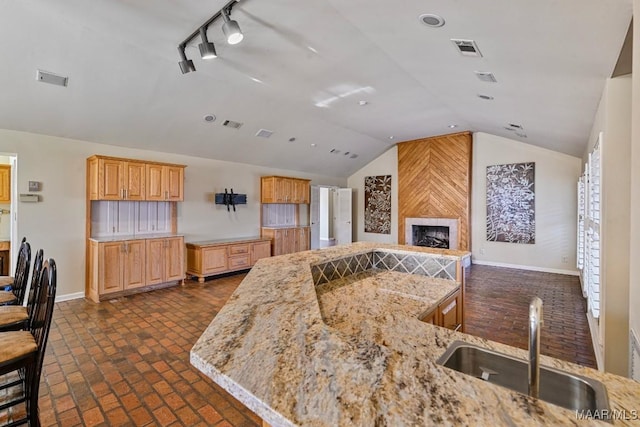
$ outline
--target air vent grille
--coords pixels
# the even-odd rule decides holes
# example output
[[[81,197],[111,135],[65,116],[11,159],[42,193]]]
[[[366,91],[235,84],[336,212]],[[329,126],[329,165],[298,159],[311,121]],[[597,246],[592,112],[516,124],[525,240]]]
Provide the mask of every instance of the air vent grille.
[[[273,131],[268,130],[264,129],[260,129],[255,135],[256,137],[269,138],[273,133]]]
[[[482,56],[475,41],[471,40],[455,39],[450,39],[454,44],[458,50],[463,56],[482,57]]]
[[[489,72],[475,71],[476,76],[482,81],[496,83],[497,81],[493,73]]]
[[[238,129],[244,124],[242,123],[229,120],[226,120],[223,122],[223,126],[235,129]]]

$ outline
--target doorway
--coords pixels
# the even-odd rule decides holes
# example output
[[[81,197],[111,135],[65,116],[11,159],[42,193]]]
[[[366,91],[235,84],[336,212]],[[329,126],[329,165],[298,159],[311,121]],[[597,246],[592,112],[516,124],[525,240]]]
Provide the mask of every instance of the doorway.
[[[14,274],[13,267],[13,255],[17,254],[19,247],[19,243],[17,239],[16,220],[17,222],[17,203],[18,195],[16,181],[17,183],[17,156],[13,154],[0,153],[0,275],[10,275]]]
[[[310,217],[311,223],[311,240],[310,245],[311,249],[316,249],[350,243],[352,242],[352,189],[324,186],[311,186],[311,193]]]

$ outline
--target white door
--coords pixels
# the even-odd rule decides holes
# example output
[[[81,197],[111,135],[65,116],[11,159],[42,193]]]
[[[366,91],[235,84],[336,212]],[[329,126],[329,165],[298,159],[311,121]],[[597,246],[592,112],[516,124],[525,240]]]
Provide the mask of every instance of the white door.
[[[320,188],[317,186],[311,186],[310,214],[310,234],[310,249],[316,249],[320,248]]]
[[[352,188],[340,188],[335,190],[333,198],[334,202],[333,208],[334,216],[334,236],[338,245],[344,244],[348,244],[352,242]]]

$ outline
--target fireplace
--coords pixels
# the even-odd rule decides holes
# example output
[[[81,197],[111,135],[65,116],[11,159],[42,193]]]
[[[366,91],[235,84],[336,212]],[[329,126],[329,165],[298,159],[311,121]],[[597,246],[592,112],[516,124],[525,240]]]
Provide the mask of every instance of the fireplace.
[[[410,245],[449,249],[458,249],[458,239],[459,219],[455,218],[405,218],[405,242]]]
[[[450,235],[448,226],[413,225],[412,226],[412,244],[416,246],[420,246],[436,248],[449,249],[450,245]]]

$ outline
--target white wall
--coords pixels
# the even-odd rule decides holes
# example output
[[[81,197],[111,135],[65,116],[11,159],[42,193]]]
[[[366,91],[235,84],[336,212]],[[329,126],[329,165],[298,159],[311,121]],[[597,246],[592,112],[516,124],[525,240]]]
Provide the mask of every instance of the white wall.
[[[628,370],[629,290],[629,255],[631,147],[631,75],[607,80],[592,129],[588,148],[584,156],[585,160],[592,150],[601,131],[603,136],[600,148],[602,169],[601,210],[600,315],[599,328],[592,329],[599,366],[606,371],[620,375],[627,375]]]
[[[472,198],[471,206],[472,216],[472,255],[474,262],[515,267],[520,266],[530,269],[571,274],[576,274],[576,252],[577,194],[576,185],[581,169],[581,159],[571,156],[504,138],[483,133],[474,133],[473,138]],[[536,230],[535,244],[516,244],[500,242],[486,242],[486,167],[492,165],[516,163],[535,162],[535,208]]]
[[[395,145],[384,153],[348,178],[347,186],[354,189],[353,206],[353,231],[354,241],[367,241],[385,243],[398,243],[398,154],[397,147]],[[364,233],[364,178],[367,176],[375,176],[377,175],[391,175],[391,199],[392,208],[391,219],[391,234]]]
[[[636,260],[640,260],[640,71],[640,43],[636,42],[640,39],[640,24],[636,21],[634,25],[633,48],[633,69],[636,70],[632,78],[632,99],[631,174],[631,199],[630,216],[631,220],[630,231],[630,259],[635,261],[630,264],[629,311],[629,319],[630,329],[640,338],[640,293],[640,263]],[[634,0],[634,16],[640,16],[640,0]]]
[[[185,201],[178,204],[178,231],[185,234],[186,241],[216,238],[258,235],[260,218],[259,199],[260,176],[274,174],[311,179],[313,184],[346,186],[346,179],[307,174],[303,173],[159,152],[138,150],[55,137],[0,129],[0,152],[18,154],[18,193],[27,193],[29,180],[42,181],[42,203],[18,203],[18,235],[28,237],[33,249],[44,248],[45,257],[54,257],[58,266],[58,296],[84,293],[85,259],[85,178],[86,158],[94,154],[185,164]],[[237,212],[228,212],[223,205],[214,205],[211,199],[213,193],[224,191],[225,187],[233,187],[234,192],[247,194],[247,205],[237,207]]]

